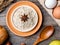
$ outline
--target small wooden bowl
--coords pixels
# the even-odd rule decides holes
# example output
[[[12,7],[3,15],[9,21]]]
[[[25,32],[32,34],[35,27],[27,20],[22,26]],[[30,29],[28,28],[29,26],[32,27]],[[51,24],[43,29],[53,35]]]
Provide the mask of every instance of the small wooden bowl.
[[[12,5],[10,9],[9,9],[7,13],[6,20],[7,25],[11,31],[15,34],[19,36],[23,36],[23,37],[32,35],[33,34],[37,32],[40,27],[42,23],[42,14],[39,8],[33,3],[29,1],[22,1],[18,2]],[[15,29],[12,24],[11,19],[11,15],[15,8],[17,8],[17,7],[22,5],[26,5],[30,6],[35,9],[38,15],[38,23],[35,28],[31,31],[27,32],[21,32]]]

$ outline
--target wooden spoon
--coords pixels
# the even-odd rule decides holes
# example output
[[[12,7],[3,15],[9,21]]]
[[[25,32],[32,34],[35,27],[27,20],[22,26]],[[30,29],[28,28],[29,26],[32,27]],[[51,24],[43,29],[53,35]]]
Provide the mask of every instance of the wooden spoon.
[[[54,31],[54,27],[52,26],[48,26],[46,27],[45,27],[41,33],[38,38],[33,44],[33,45],[37,45],[38,43],[47,39],[52,35]]]

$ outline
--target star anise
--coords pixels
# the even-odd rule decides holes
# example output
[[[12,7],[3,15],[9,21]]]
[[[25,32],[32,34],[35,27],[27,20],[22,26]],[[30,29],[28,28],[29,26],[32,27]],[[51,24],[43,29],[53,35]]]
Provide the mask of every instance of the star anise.
[[[25,14],[21,17],[21,21],[22,21],[26,22],[28,19],[28,15],[25,15]]]

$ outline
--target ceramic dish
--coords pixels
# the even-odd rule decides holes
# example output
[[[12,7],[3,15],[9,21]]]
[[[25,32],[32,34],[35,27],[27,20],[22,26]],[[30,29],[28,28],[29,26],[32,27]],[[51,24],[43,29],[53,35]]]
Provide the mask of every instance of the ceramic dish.
[[[29,36],[37,32],[40,27],[42,23],[42,14],[39,8],[33,3],[29,1],[21,1],[19,2],[18,2],[12,5],[10,9],[9,9],[6,17],[6,21],[7,25],[11,31],[15,34],[19,36]],[[36,26],[35,25],[35,29],[34,27],[31,31],[27,32],[23,32],[19,31],[15,28],[14,27],[11,21],[12,12],[18,7],[23,5],[26,5],[31,7],[34,8],[38,15],[38,22]]]
[[[30,31],[37,25],[38,21],[38,16],[36,11],[31,7],[26,5],[23,5],[18,7],[12,12],[11,21],[13,25],[15,29],[16,27],[16,30],[23,32],[27,32]],[[23,18],[26,17],[25,19]]]

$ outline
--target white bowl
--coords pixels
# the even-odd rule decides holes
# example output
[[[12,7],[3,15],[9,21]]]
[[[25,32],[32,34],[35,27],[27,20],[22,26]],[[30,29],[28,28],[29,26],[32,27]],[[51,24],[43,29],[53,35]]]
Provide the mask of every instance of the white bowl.
[[[35,28],[38,22],[38,15],[37,15],[37,12],[35,11],[35,9],[33,9],[31,6],[28,6],[28,5],[23,5],[18,7],[12,12],[11,21],[15,29],[16,28],[18,31],[21,31],[21,32],[28,32],[28,31],[31,31],[32,29]],[[30,22],[28,21],[29,23],[28,24],[26,23],[26,25],[24,25],[25,26],[25,28],[23,26],[20,26],[23,25],[20,20],[19,17],[21,14],[25,13],[23,10],[23,9],[21,9],[21,7],[25,7],[26,9],[31,9],[34,13],[33,13],[30,10],[25,11],[28,12],[26,14],[28,13],[29,14],[30,11],[32,15],[31,16],[33,15],[33,16],[36,16],[34,18],[32,17],[33,18],[33,21],[30,21]],[[27,25],[32,24],[32,22],[35,22],[33,23],[33,26],[31,26],[30,27]],[[20,12],[20,11],[22,11]],[[21,13],[21,12],[23,12]],[[30,18],[29,19],[30,20]],[[36,18],[34,19],[34,18]],[[20,15],[19,14],[20,14]],[[20,22],[19,22],[20,21]],[[26,27],[27,26],[27,27]],[[28,27],[28,28],[27,28]]]

